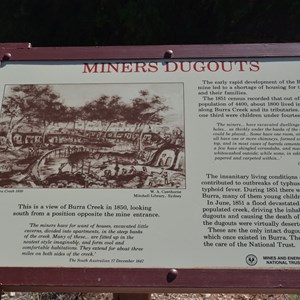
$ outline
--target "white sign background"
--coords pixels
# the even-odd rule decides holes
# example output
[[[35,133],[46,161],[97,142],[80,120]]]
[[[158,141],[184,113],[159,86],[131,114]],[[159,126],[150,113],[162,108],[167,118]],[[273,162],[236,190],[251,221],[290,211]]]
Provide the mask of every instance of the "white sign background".
[[[180,189],[180,198],[168,198],[168,192],[176,194],[177,188],[151,189],[167,197],[134,197],[134,194],[150,194],[150,189],[76,189],[23,188],[21,193],[14,189],[2,188],[0,196],[0,235],[2,241],[0,251],[0,267],[68,267],[157,268],[253,268],[247,261],[248,255],[254,255],[256,268],[299,267],[297,263],[289,265],[287,257],[295,257],[289,260],[297,261],[300,245],[298,240],[293,241],[295,247],[276,247],[253,246],[237,247],[239,231],[235,233],[236,239],[230,241],[222,238],[219,245],[215,244],[216,240],[209,240],[214,246],[204,246],[209,226],[203,225],[203,208],[207,207],[207,198],[203,199],[202,181],[208,181],[207,174],[248,175],[282,175],[299,176],[299,155],[288,155],[276,160],[215,160],[214,150],[213,129],[218,127],[217,123],[265,123],[290,123],[299,124],[299,118],[228,117],[199,117],[199,103],[205,103],[204,95],[199,95],[199,87],[208,86],[220,86],[216,83],[223,80],[233,87],[237,85],[229,82],[242,81],[241,86],[248,80],[253,82],[270,81],[284,82],[284,86],[288,86],[288,81],[297,82],[300,77],[300,61],[295,59],[254,59],[256,67],[251,71],[247,62],[243,72],[238,66],[229,72],[206,68],[202,73],[194,70],[185,73],[181,70],[166,72],[166,63],[158,60],[156,72],[118,72],[104,73],[84,72],[84,62],[45,62],[7,63],[0,70],[0,93],[4,99],[8,86],[26,84],[59,86],[64,85],[91,85],[91,95],[79,91],[76,98],[85,97],[90,100],[97,95],[94,88],[98,83],[103,90],[99,91],[99,96],[103,93],[110,94],[110,88],[117,86],[124,98],[128,97],[136,84],[136,92],[143,88],[166,98],[175,110],[181,111],[184,119],[185,166],[186,186]],[[148,226],[142,233],[135,235],[133,241],[126,241],[130,247],[130,251],[93,251],[92,258],[81,253],[91,253],[79,248],[79,255],[73,256],[73,251],[62,251],[66,255],[50,255],[36,254],[37,250],[33,251],[33,255],[22,255],[26,233],[25,229],[30,229],[30,223],[41,224],[79,224],[128,225],[139,224]],[[89,217],[13,216],[13,212],[20,211],[20,204],[32,207],[44,205],[73,206],[127,205],[151,207],[152,212],[158,213],[159,217],[150,218],[136,217]],[[295,90],[265,89],[251,91],[251,97],[279,97],[292,96],[295,108],[300,89],[296,85]],[[130,86],[129,90],[120,91],[121,84]],[[274,257],[268,260],[280,262],[267,264],[265,257]],[[131,251],[132,246],[143,249],[138,251]],[[226,230],[226,226],[210,226]],[[236,246],[230,248],[228,244],[234,241]],[[290,243],[289,233],[279,235],[286,236]],[[217,96],[209,95],[215,102]],[[96,62],[88,62],[91,67]],[[250,203],[249,209],[256,206]],[[222,196],[222,192],[213,193]],[[78,238],[80,246],[83,240]],[[73,235],[69,240],[76,240]],[[239,229],[239,225],[233,227]]]

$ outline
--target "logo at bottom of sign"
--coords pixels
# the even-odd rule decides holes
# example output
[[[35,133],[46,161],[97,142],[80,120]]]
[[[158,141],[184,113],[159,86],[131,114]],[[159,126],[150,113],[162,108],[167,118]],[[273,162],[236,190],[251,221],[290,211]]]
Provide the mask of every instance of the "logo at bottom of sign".
[[[246,263],[250,266],[255,266],[257,264],[258,260],[256,256],[252,254],[248,254],[250,255],[247,255],[245,261],[246,259]]]

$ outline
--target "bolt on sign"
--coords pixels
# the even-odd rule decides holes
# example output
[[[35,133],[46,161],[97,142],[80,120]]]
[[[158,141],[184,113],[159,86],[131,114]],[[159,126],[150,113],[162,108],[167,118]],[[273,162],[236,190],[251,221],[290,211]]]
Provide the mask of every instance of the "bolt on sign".
[[[0,282],[3,289],[65,290],[144,291],[227,291],[260,290],[291,291],[299,288],[300,254],[300,44],[204,45],[170,46],[35,48],[27,44],[1,44],[0,93],[1,97],[0,128],[0,234],[2,242],[0,249]]]

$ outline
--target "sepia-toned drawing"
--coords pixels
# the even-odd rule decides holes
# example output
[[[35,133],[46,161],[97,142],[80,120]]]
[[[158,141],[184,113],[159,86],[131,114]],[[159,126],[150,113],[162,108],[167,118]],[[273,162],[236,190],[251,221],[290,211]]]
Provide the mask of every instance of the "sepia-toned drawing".
[[[7,188],[185,188],[185,156],[183,83],[148,83],[146,84],[96,84],[6,85],[2,101],[0,121],[0,187]]]

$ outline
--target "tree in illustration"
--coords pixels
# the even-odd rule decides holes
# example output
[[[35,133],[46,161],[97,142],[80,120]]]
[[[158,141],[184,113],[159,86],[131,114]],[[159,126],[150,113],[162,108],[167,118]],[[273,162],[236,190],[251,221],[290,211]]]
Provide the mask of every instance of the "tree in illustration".
[[[83,135],[87,134],[86,133],[86,129],[88,125],[89,122],[94,120],[95,108],[95,106],[93,102],[86,102],[86,104],[78,108],[78,115],[79,119],[83,122]]]
[[[18,127],[25,118],[25,111],[26,111],[23,99],[18,95],[12,95],[14,96],[5,97],[2,107],[2,113],[4,117],[8,117],[8,126],[6,136],[6,144],[7,150],[14,150],[13,137],[13,130]]]
[[[140,97],[134,98],[131,104],[126,112],[126,121],[132,124],[136,124],[136,130],[139,134],[138,143],[137,143],[139,151],[143,151],[143,134],[145,133],[145,129],[152,124],[162,124],[164,118],[163,117],[162,112],[166,111],[170,108],[164,104],[164,99],[159,96],[155,95],[151,96],[148,90],[142,90],[138,92],[140,93]]]
[[[109,96],[105,95],[103,95],[98,98],[99,99],[94,100],[87,104],[89,108],[90,113],[89,117],[90,121],[102,122],[105,120],[105,116],[107,113],[107,103],[109,100]]]
[[[34,93],[35,97],[31,107],[31,116],[37,120],[39,124],[42,128],[42,143],[45,144],[45,140],[46,134],[50,126],[57,123],[66,121],[65,116],[66,118],[66,107],[62,102],[58,93],[55,92],[51,86],[47,85],[35,85]]]
[[[105,138],[112,124],[116,122],[120,122],[125,120],[124,117],[124,110],[125,104],[121,101],[121,97],[114,95],[109,98],[106,104],[105,110],[103,115],[103,119],[107,122],[107,126],[105,130]]]
[[[38,109],[39,106],[43,106],[43,102],[46,98],[52,102],[57,101],[59,97],[49,86],[35,85],[19,85],[11,87],[11,94],[3,99],[2,112],[3,116],[8,118],[8,126],[6,140],[7,138],[7,150],[14,150],[14,146],[12,138],[14,130],[20,126],[23,122],[35,119],[40,119],[42,111]],[[52,112],[47,110],[48,106],[44,110],[44,114]]]
[[[109,96],[105,95],[101,95],[99,98],[88,103],[80,109],[82,114],[81,119],[84,119],[84,122],[93,121],[104,122],[107,124],[104,133],[104,137],[106,137],[109,130],[112,124],[116,122],[120,122],[125,120],[124,113],[126,105],[121,101],[121,97],[117,95]]]

